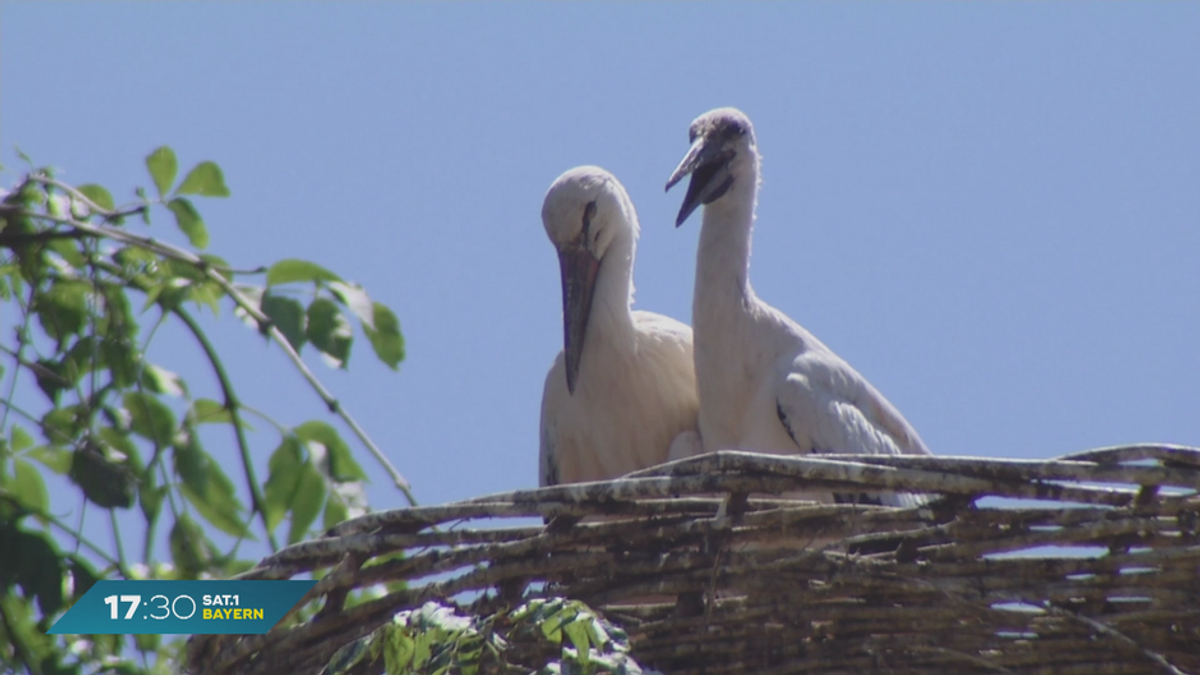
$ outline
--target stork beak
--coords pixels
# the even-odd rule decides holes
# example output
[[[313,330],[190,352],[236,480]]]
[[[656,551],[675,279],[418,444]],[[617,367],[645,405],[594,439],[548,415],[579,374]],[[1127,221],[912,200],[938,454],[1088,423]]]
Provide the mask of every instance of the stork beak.
[[[702,204],[710,203],[723,195],[733,183],[733,177],[729,171],[728,166],[735,153],[731,150],[721,148],[719,142],[710,142],[707,136],[701,135],[695,141],[683,159],[671,175],[666,185],[667,191],[690,173],[692,178],[677,217],[676,226],[679,227]]]
[[[600,261],[581,245],[567,250],[560,250],[559,255],[562,283],[564,334],[564,350],[567,382],[569,393],[573,394],[581,363],[581,359]]]

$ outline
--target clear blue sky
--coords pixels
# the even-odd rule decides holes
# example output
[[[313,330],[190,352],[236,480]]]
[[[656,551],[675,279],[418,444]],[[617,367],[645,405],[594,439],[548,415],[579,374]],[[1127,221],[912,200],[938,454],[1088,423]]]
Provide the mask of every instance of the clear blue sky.
[[[376,362],[363,341],[345,374],[310,362],[430,504],[536,485],[538,410],[544,376],[562,341],[557,261],[540,223],[541,198],[557,174],[579,164],[599,164],[619,176],[637,205],[643,227],[636,268],[637,306],[689,320],[698,219],[672,227],[683,192],[663,193],[666,178],[687,149],[687,124],[714,106],[737,105],[754,120],[764,163],[751,278],[760,295],[812,330],[895,402],[936,454],[1041,458],[1111,444],[1151,441],[1200,443],[1200,4],[864,3],[745,4],[55,3],[6,2],[0,8],[0,155],[14,182],[15,143],[38,161],[64,167],[71,182],[102,182],[120,198],[149,183],[141,159],[160,143],[174,146],[184,167],[206,158],[222,164],[233,198],[201,201],[215,252],[244,267],[292,256],[316,260],[358,282],[398,312],[409,356],[397,375]],[[210,323],[245,399],[291,424],[327,414],[278,351],[228,316]],[[215,396],[215,385],[186,336],[172,332],[157,340],[153,358],[188,377],[194,394]],[[403,499],[380,477],[370,491],[375,508],[400,506]],[[254,444],[262,466],[278,438],[261,424]],[[161,217],[154,236],[180,239]]]

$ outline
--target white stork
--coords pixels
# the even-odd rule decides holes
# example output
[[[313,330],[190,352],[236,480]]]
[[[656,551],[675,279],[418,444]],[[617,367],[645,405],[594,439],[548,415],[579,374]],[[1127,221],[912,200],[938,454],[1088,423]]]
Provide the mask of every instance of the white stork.
[[[701,452],[697,429],[698,397],[695,383],[691,328],[663,315],[632,310],[632,269],[639,227],[635,209],[624,188],[613,175],[598,167],[586,166],[569,170],[555,180],[544,199],[542,221],[560,260],[563,302],[564,348],[557,356],[545,380],[541,416],[539,484],[548,485],[610,479],[675,458]]]
[[[704,451],[732,448],[781,454],[812,453],[931,454],[910,424],[868,381],[803,327],[757,297],[748,280],[751,237],[759,180],[760,159],[751,122],[745,114],[733,108],[721,108],[701,115],[690,125],[691,148],[667,181],[667,190],[691,173],[691,180],[676,221],[678,228],[699,205],[705,205],[698,252],[693,311],[696,370],[700,401],[699,429]],[[920,500],[912,495],[884,495],[883,504],[908,506]],[[836,501],[847,501],[846,495],[834,495]]]

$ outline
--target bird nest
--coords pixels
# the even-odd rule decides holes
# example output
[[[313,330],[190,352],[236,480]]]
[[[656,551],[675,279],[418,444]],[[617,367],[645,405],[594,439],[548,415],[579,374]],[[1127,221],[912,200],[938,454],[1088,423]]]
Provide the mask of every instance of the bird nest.
[[[726,451],[666,464],[618,480],[503,493],[447,505],[372,513],[340,524],[318,539],[289,547],[261,561],[244,579],[320,578],[292,619],[259,636],[194,636],[188,648],[188,668],[194,674],[319,672],[343,648],[433,600],[463,616],[501,616],[486,629],[504,638],[505,654],[480,657],[480,672],[536,671],[566,647],[545,640],[550,631],[518,631],[507,612],[538,597],[580,600],[626,633],[631,656],[640,664],[670,674],[711,673],[1200,673],[1200,450],[1175,446],[1143,445],[1101,449],[1044,461],[902,456],[778,456]],[[891,491],[925,494],[928,502],[917,508],[805,502],[781,498],[801,489],[810,494]],[[365,652],[350,671],[370,673],[385,669],[379,650]]]

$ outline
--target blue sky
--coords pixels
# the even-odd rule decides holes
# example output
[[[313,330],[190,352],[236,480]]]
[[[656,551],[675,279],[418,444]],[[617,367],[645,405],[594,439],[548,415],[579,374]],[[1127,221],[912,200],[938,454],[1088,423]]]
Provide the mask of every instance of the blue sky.
[[[313,259],[361,284],[399,314],[409,355],[398,375],[375,362],[365,341],[356,345],[349,373],[331,371],[311,354],[317,372],[411,480],[418,498],[428,504],[536,485],[538,410],[544,376],[562,341],[557,261],[540,223],[541,198],[556,175],[579,164],[598,164],[618,175],[636,204],[643,227],[635,274],[638,307],[689,320],[698,220],[672,227],[682,193],[662,186],[686,150],[688,122],[713,106],[736,105],[753,119],[764,161],[751,277],[759,295],[810,329],[874,383],[910,420],[935,454],[1041,458],[1106,445],[1151,441],[1200,445],[1200,39],[1200,4],[864,3],[744,4],[57,3],[7,2],[0,6],[0,157],[15,182],[15,143],[39,162],[62,166],[73,183],[100,182],[120,198],[149,183],[141,159],[160,143],[173,145],[184,168],[205,158],[220,162],[234,197],[198,203],[213,236],[210,250],[246,267],[289,257]],[[278,351],[228,316],[209,323],[245,400],[292,424],[327,413]],[[195,395],[215,396],[215,382],[182,332],[158,337],[153,358],[187,377]],[[374,508],[401,506],[402,498],[380,477],[370,490]],[[263,466],[279,438],[262,425],[253,443]],[[154,236],[180,239],[169,226],[155,225]]]

